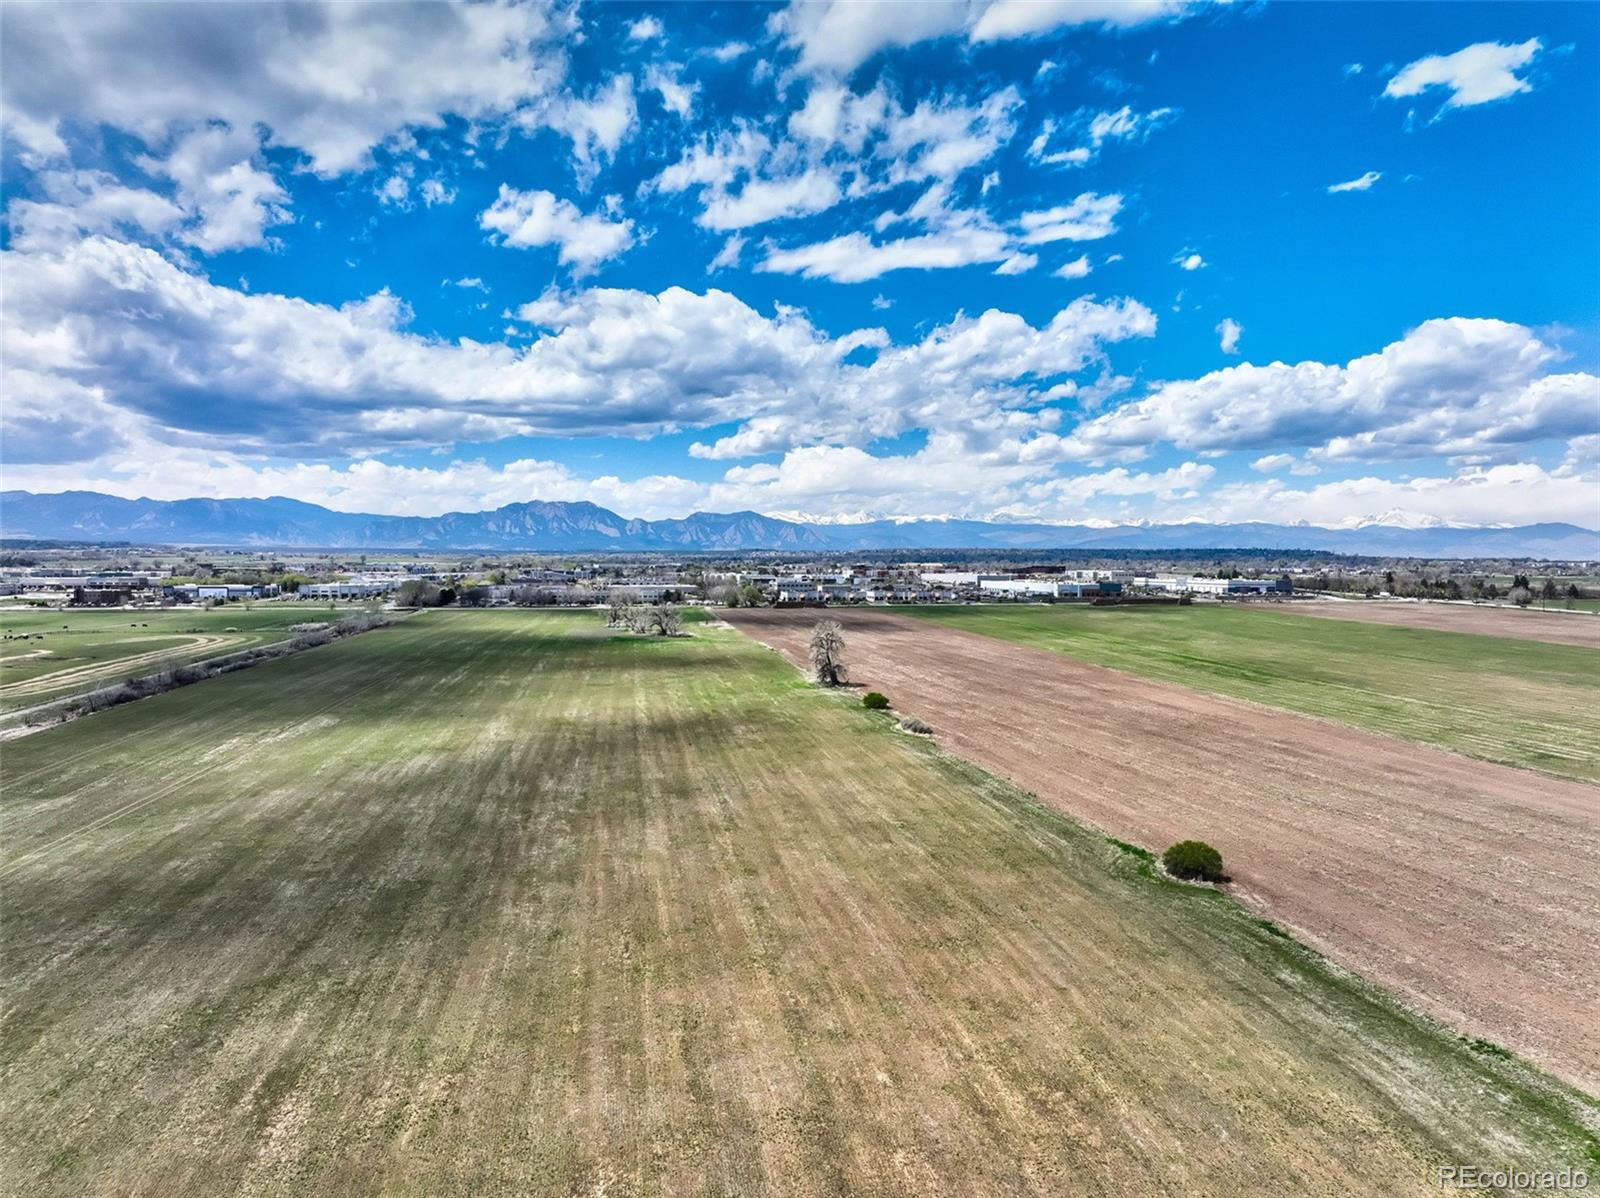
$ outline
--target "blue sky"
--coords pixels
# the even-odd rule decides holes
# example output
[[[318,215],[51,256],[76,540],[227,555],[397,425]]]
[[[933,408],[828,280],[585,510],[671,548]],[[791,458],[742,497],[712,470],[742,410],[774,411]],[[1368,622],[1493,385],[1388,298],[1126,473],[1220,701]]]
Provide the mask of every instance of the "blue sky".
[[[288,494],[347,510],[434,513],[533,499],[592,499],[633,517],[741,508],[830,519],[943,515],[1070,522],[1184,519],[1498,524],[1557,518],[1600,527],[1600,8],[1590,5],[1189,4],[1176,0],[962,0],[896,5],[9,5],[3,40],[5,485],[157,496]]]

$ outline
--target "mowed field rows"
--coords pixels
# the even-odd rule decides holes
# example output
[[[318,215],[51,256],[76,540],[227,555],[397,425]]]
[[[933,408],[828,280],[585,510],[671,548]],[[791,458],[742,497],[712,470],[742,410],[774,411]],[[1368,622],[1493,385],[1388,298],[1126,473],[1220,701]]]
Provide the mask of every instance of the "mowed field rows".
[[[829,611],[844,623],[851,680],[886,693],[898,708],[930,721],[942,745],[1024,786],[1052,805],[1122,838],[1155,850],[1194,836],[1219,847],[1240,893],[1264,912],[1293,926],[1338,961],[1394,988],[1419,1007],[1471,1034],[1514,1047],[1596,1093],[1600,1087],[1600,788],[1489,764],[1396,739],[1082,663],[1063,654],[961,630],[957,619],[931,621],[884,611]],[[817,611],[730,611],[740,627],[802,661]],[[972,626],[1052,619],[1064,625],[1082,614],[1018,608]],[[1206,609],[1172,608],[1146,634],[1182,636],[1176,619]],[[1246,612],[1236,614],[1246,629],[1274,617]],[[1323,622],[1280,616],[1298,627],[1323,628]],[[1592,708],[1568,719],[1595,720]]]
[[[5,1020],[0,1038],[0,1161],[10,1190],[26,1194],[417,1193],[911,1193],[1430,1194],[1439,1163],[1600,1166],[1596,1105],[1519,1062],[1472,1050],[1208,891],[1158,881],[1136,857],[838,695],[813,689],[782,659],[718,625],[670,642],[606,635],[593,615],[434,611],[404,624],[99,714],[4,747]]]
[[[1303,619],[1275,605],[1203,605],[1106,607],[1025,605],[947,606],[903,609],[930,621],[1068,655],[1077,660],[1404,737],[1489,760],[1592,782],[1600,781],[1600,649],[1352,621]],[[1525,613],[1452,610],[1514,625]],[[1583,625],[1588,617],[1545,616],[1568,625]]]
[[[282,603],[245,609],[241,606],[151,611],[0,611],[0,630],[15,639],[0,642],[0,712],[18,710],[105,686],[168,666],[196,661],[287,638],[293,624],[339,619],[325,607]]]

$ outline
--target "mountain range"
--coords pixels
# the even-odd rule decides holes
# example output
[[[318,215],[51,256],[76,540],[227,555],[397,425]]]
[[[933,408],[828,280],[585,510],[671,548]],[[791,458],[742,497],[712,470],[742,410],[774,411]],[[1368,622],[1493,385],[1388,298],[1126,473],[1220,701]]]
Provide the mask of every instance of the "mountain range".
[[[548,552],[785,550],[811,552],[883,549],[1253,549],[1320,550],[1352,554],[1454,558],[1509,557],[1579,560],[1600,559],[1600,532],[1561,522],[1509,527],[1457,527],[1400,517],[1338,528],[1264,523],[1189,523],[1104,526],[947,520],[870,519],[849,523],[819,523],[777,518],[751,511],[694,514],[680,519],[632,520],[589,502],[523,502],[483,512],[454,512],[432,518],[339,512],[291,498],[241,499],[132,500],[86,491],[40,494],[17,490],[0,492],[0,532],[5,538],[214,546],[350,549],[465,549]]]

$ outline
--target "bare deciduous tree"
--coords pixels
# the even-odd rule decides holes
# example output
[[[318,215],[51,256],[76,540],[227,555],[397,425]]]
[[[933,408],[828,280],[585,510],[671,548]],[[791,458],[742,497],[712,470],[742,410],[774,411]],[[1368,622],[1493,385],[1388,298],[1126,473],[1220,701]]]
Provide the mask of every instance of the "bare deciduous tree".
[[[629,612],[632,607],[637,605],[638,593],[613,587],[608,593],[607,606],[607,625],[612,627],[621,626],[631,626]]]
[[[678,636],[681,632],[681,615],[677,606],[669,604],[656,604],[649,607],[646,619],[648,633],[664,636]]]
[[[639,635],[677,636],[681,634],[682,620],[680,607],[669,603],[646,603],[639,601],[639,594],[613,590],[607,600],[607,625],[622,628]]]
[[[837,620],[826,619],[817,623],[813,630],[809,645],[809,657],[819,684],[832,687],[842,684],[845,678],[845,669],[843,661],[844,643],[842,627]]]

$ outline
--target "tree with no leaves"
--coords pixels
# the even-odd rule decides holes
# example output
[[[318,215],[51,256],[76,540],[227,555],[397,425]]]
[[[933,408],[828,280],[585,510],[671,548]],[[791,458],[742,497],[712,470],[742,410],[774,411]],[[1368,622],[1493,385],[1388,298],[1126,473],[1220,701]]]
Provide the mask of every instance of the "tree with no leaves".
[[[612,588],[608,594],[607,615],[607,625],[612,627],[629,625],[629,608],[637,604],[639,594],[635,591]]]
[[[809,648],[810,660],[819,684],[830,687],[840,685],[845,679],[845,669],[843,661],[844,643],[842,627],[837,620],[826,619],[819,622],[812,631]]]
[[[646,618],[646,631],[650,634],[669,637],[681,634],[681,616],[677,606],[663,603],[650,606]]]

